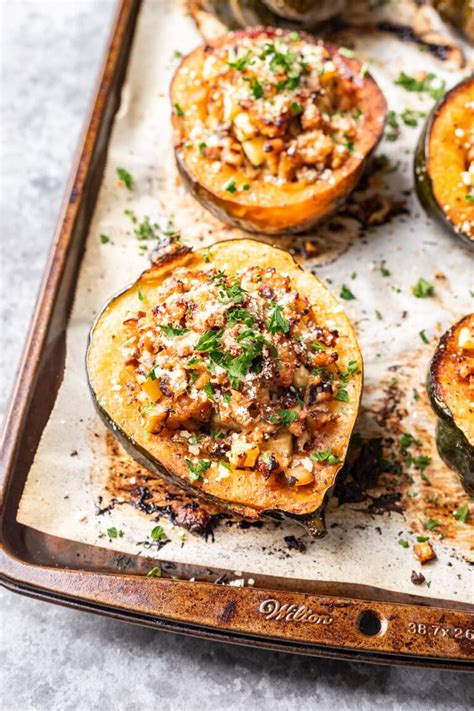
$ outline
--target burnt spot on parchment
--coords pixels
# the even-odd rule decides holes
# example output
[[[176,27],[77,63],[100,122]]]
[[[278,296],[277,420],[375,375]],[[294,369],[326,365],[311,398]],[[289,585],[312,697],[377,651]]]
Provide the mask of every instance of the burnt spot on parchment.
[[[457,474],[449,469],[440,458],[436,446],[435,435],[436,417],[430,406],[424,384],[426,351],[416,350],[388,368],[385,381],[373,388],[382,394],[369,404],[364,404],[358,426],[364,431],[355,436],[345,465],[335,487],[334,494],[339,506],[347,506],[369,515],[383,515],[389,512],[403,514],[409,529],[416,535],[427,536],[435,549],[440,546],[450,553],[474,562],[472,523],[474,507]],[[466,504],[470,511],[466,524],[456,518],[453,513]]]

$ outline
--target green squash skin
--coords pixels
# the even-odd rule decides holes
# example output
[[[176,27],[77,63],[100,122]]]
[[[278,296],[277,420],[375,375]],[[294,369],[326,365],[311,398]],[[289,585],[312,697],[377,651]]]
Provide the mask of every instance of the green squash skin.
[[[241,516],[238,505],[234,506],[196,488],[174,475],[162,466],[160,462],[149,454],[149,452],[137,443],[115,422],[101,405],[92,386],[92,380],[88,365],[89,353],[92,343],[95,327],[104,312],[117,298],[134,286],[129,285],[112,296],[104,305],[96,316],[89,332],[86,352],[85,363],[87,382],[94,406],[101,420],[117,439],[127,452],[141,465],[157,476],[179,488],[184,489],[194,496],[200,497],[221,508],[226,509]],[[323,503],[319,508],[310,514],[298,515],[292,514],[279,510],[269,510],[259,511],[258,515],[274,519],[291,521],[302,525],[312,538],[321,538],[327,535],[327,530],[325,520],[325,510],[329,499],[337,481],[337,476],[332,486],[326,491]],[[174,256],[163,255],[160,260],[166,261]],[[353,424],[351,435],[355,424],[356,418]],[[188,248],[183,248],[188,252]]]
[[[464,433],[454,422],[452,414],[444,401],[437,397],[432,370],[430,369],[426,386],[431,405],[437,417],[436,432],[436,443],[439,454],[448,467],[458,473],[466,490],[474,496],[474,448],[468,441]]]
[[[428,144],[433,124],[441,107],[449,98],[451,91],[457,90],[461,86],[472,79],[468,77],[450,90],[436,103],[429,116],[422,131],[415,151],[414,160],[414,179],[416,192],[419,200],[426,212],[437,220],[452,237],[465,246],[474,251],[474,241],[470,239],[467,235],[457,231],[440,206],[435,197],[433,189],[432,181],[426,169],[426,161],[428,149]]]

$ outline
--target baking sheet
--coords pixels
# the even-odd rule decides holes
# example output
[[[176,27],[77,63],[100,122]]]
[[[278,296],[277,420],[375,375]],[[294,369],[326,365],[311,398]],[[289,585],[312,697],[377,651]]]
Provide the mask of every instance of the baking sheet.
[[[336,231],[326,226],[305,239],[272,240],[297,250],[306,241],[313,240],[319,253],[304,262],[338,294],[343,283],[349,285],[356,298],[343,304],[356,327],[365,362],[366,380],[362,413],[357,429],[367,436],[379,435],[382,428],[395,436],[408,430],[423,441],[420,452],[433,458],[426,472],[429,484],[414,470],[412,482],[404,479],[395,486],[384,476],[372,496],[392,490],[401,494],[405,512],[370,515],[362,503],[339,505],[333,497],[326,515],[330,534],[323,540],[311,541],[297,525],[269,522],[259,529],[220,525],[213,541],[193,536],[163,521],[170,542],[155,555],[160,559],[223,568],[239,573],[272,575],[363,584],[409,593],[417,592],[410,579],[412,569],[420,570],[410,550],[399,545],[400,538],[412,542],[430,516],[441,524],[431,535],[438,559],[423,570],[426,580],[422,595],[471,602],[472,590],[472,526],[453,519],[453,509],[469,501],[453,474],[439,461],[433,439],[434,418],[426,401],[423,385],[431,353],[441,332],[472,308],[473,273],[469,255],[424,215],[413,192],[412,155],[420,127],[401,127],[401,137],[394,143],[384,141],[378,152],[386,154],[397,171],[381,171],[373,178],[372,189],[403,206],[403,211],[386,224],[361,233],[360,225],[349,216],[340,217]],[[244,237],[243,232],[223,226],[186,195],[177,177],[172,154],[168,84],[176,65],[175,51],[187,52],[201,41],[192,20],[175,1],[145,1],[138,22],[128,75],[110,143],[107,165],[88,239],[67,336],[67,357],[63,383],[27,479],[17,521],[52,535],[135,554],[153,555],[149,535],[155,522],[130,506],[119,506],[97,516],[98,496],[103,494],[110,467],[104,429],[96,417],[87,389],[84,360],[88,329],[101,304],[114,292],[135,279],[149,262],[139,245],[124,209],[132,209],[140,219],[146,215],[166,229],[170,219],[185,243],[200,246],[221,239]],[[463,74],[448,70],[415,47],[378,33],[362,34],[359,30],[355,44],[358,57],[368,62],[394,110],[407,108],[428,112],[433,100],[406,92],[392,83],[400,71],[433,70],[451,87]],[[420,276],[435,284],[434,298],[415,299],[411,288]],[[133,192],[117,184],[116,167],[124,167],[136,178]],[[283,539],[291,534],[306,544],[306,551],[289,550]],[[124,535],[111,540],[106,533],[113,526]],[[431,342],[425,345],[418,334],[422,329]],[[393,421],[393,411],[411,413]],[[383,277],[382,263],[391,273]],[[100,234],[111,238],[103,245]]]

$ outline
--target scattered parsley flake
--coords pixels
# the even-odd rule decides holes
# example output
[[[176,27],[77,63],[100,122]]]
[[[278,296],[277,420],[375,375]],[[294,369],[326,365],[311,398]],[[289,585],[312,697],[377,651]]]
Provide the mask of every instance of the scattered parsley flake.
[[[399,539],[398,542],[398,544],[404,548],[409,548],[409,543],[407,540],[403,539]]]
[[[179,103],[175,103],[174,106],[175,112],[177,116],[181,118],[184,117],[184,112],[182,108]]]
[[[164,539],[166,538],[166,534],[164,530],[161,525],[156,525],[152,530],[150,534],[151,539],[155,541],[159,541]]]
[[[342,460],[338,456],[333,454],[331,448],[329,448],[323,451],[312,452],[310,456],[314,461],[321,463],[326,463],[329,465],[341,464]]]
[[[107,529],[107,534],[110,539],[114,539],[120,537],[120,539],[124,535],[123,531],[118,529],[115,527],[111,527]]]
[[[424,528],[430,531],[432,531],[436,528],[440,526],[440,523],[436,520],[430,517],[425,523],[423,523]]]
[[[145,297],[144,296],[139,286],[137,286],[137,295],[139,300],[143,302]]]
[[[429,344],[430,342],[427,336],[426,337],[425,329],[422,329],[419,333],[419,335],[421,339],[425,344]]]
[[[223,189],[230,193],[235,193],[237,190],[236,184],[234,178],[231,178],[225,182],[223,186]]]
[[[207,395],[209,399],[213,402],[215,401],[215,395],[213,387],[211,383],[208,383],[203,389],[204,391]]]
[[[132,176],[126,169],[120,167],[116,167],[116,172],[119,179],[123,182],[127,189],[131,191],[134,185],[134,180]]]
[[[211,461],[203,459],[199,460],[197,464],[195,464],[190,460],[186,457],[185,461],[188,467],[190,474],[190,482],[203,481],[203,474],[211,467],[212,463]]]
[[[284,426],[287,426],[294,422],[298,419],[298,415],[295,410],[287,409],[280,409],[278,413],[279,418],[281,422]]]
[[[417,298],[425,298],[432,295],[434,289],[433,285],[423,278],[422,277],[418,279],[416,284],[412,287],[412,291],[413,295]]]
[[[469,511],[468,504],[466,503],[461,507],[459,508],[455,511],[453,513],[454,518],[464,524],[466,523],[469,515]]]
[[[109,241],[110,243],[110,238],[106,235],[105,234],[101,234],[100,236],[100,240],[101,244],[107,244]]]
[[[446,87],[446,83],[444,80],[437,78],[435,74],[431,73],[427,73],[423,79],[418,79],[409,75],[402,71],[394,83],[399,86],[403,87],[408,92],[424,93],[429,95],[436,100],[440,98],[444,95]]]
[[[156,566],[152,568],[147,572],[146,577],[149,578],[157,577],[157,578],[161,577],[162,573],[161,569]]]
[[[352,300],[356,299],[356,297],[352,292],[347,286],[347,285],[343,284],[340,293],[340,298],[344,299],[345,300]]]
[[[170,325],[159,325],[160,330],[164,332],[166,336],[170,338],[180,336],[184,334],[189,332],[189,328],[184,328],[170,324]]]
[[[474,204],[474,194],[466,194],[465,197],[465,199],[468,203],[473,204]]]

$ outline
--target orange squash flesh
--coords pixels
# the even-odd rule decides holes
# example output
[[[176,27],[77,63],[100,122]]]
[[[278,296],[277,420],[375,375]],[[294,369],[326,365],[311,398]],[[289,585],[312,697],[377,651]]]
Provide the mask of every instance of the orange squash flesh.
[[[357,184],[369,155],[382,137],[387,109],[385,98],[374,80],[365,73],[357,60],[341,55],[335,47],[302,33],[301,37],[308,42],[322,44],[330,53],[332,60],[344,76],[350,77],[357,90],[357,105],[364,114],[363,126],[358,134],[351,157],[339,168],[333,169],[333,181],[319,179],[312,183],[290,182],[279,185],[261,180],[252,180],[250,191],[238,190],[232,195],[222,187],[231,179],[240,187],[250,181],[243,169],[223,163],[218,173],[213,170],[212,161],[201,155],[199,146],[192,138],[192,127],[196,119],[204,120],[207,114],[208,95],[205,88],[196,80],[202,73],[208,50],[205,46],[200,46],[184,58],[173,79],[170,94],[173,111],[174,142],[177,164],[186,186],[199,201],[220,219],[249,231],[271,234],[290,232],[302,232],[337,210]],[[229,34],[215,41],[212,46],[216,48],[237,46],[243,37],[255,37],[264,32],[270,40],[287,35],[286,31],[269,28],[253,28]]]
[[[468,244],[474,248],[474,173],[472,177],[473,186],[466,185],[461,178],[461,174],[468,171],[470,154],[474,158],[474,143],[468,149],[468,144],[474,130],[474,78],[470,77],[460,83],[445,95],[432,112],[420,140],[415,161],[415,177],[418,196],[426,209],[441,218],[445,225]]]

